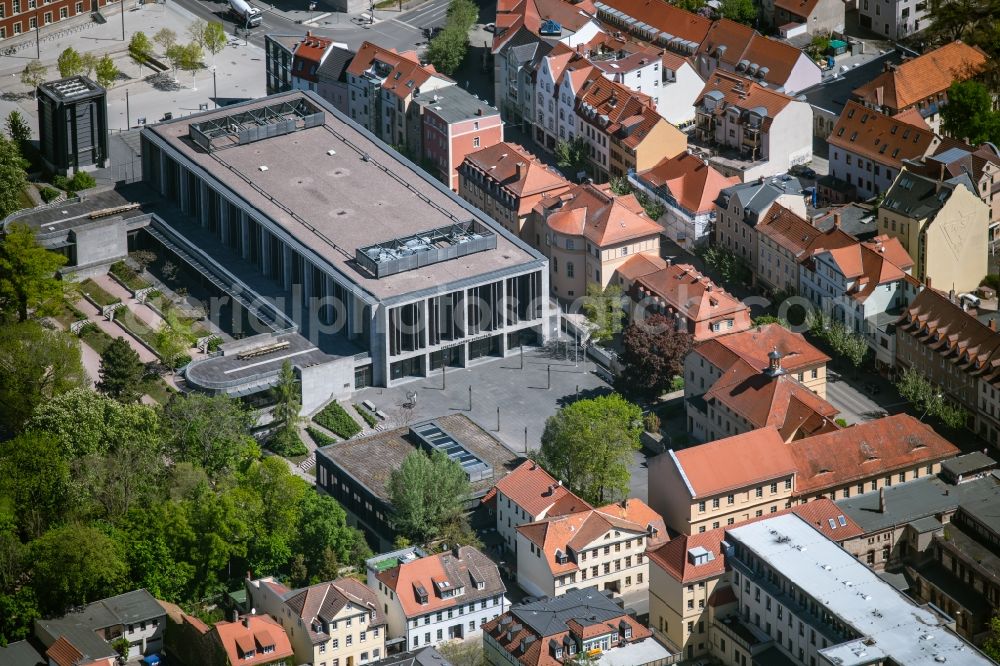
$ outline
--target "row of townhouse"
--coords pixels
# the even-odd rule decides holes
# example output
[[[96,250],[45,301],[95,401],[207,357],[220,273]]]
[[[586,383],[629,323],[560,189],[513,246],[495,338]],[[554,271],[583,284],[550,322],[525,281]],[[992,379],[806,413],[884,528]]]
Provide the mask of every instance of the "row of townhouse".
[[[342,44],[307,32],[303,35],[268,34],[265,38],[267,94],[298,90],[312,90],[381,139],[418,162],[455,191],[459,188],[458,167],[469,153],[503,141],[503,125],[497,110],[434,70],[433,66],[421,64],[416,52],[399,52],[364,41],[356,53]]]

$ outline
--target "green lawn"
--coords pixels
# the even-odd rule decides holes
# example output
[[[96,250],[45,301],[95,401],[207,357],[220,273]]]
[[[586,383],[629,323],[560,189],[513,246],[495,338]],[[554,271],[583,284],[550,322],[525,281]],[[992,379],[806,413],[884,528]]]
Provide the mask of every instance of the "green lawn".
[[[103,353],[114,339],[95,324],[90,324],[83,328],[80,335],[81,340],[93,349],[99,354]]]
[[[144,393],[148,395],[162,405],[166,403],[175,392],[175,390],[168,386],[163,378],[155,375],[148,375],[143,381],[142,388]]]
[[[19,198],[20,208],[33,208],[35,205],[34,200],[28,195],[26,191],[22,190],[19,193]]]
[[[89,296],[94,302],[103,307],[121,302],[121,299],[112,295],[98,285],[91,278],[83,280],[80,284],[80,292]]]
[[[123,261],[118,261],[113,264],[108,271],[124,283],[127,288],[134,292],[152,286],[150,283],[140,276],[127,264]]]

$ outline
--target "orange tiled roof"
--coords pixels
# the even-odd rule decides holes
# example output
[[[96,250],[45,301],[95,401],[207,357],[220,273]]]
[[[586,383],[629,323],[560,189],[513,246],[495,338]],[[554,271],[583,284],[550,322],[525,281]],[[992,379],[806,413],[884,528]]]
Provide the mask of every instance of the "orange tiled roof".
[[[899,168],[904,159],[918,159],[930,153],[937,146],[938,138],[930,129],[924,129],[894,119],[884,114],[865,107],[854,101],[848,101],[838,121],[828,139],[828,143],[844,150],[870,159],[881,164]]]
[[[823,232],[818,229],[792,211],[778,203],[774,203],[757,226],[757,232],[766,236],[797,258],[801,258],[807,251],[816,239],[822,236]]]
[[[947,90],[954,81],[972,78],[982,70],[988,60],[986,54],[977,47],[967,45],[959,41],[954,41],[915,58],[906,61],[883,73],[854,91],[854,95],[869,105],[899,111]]]
[[[638,174],[639,178],[656,188],[664,187],[683,209],[693,214],[703,213],[712,211],[721,190],[739,183],[739,178],[724,176],[702,159],[685,151],[677,156],[665,159],[655,166]]]
[[[638,536],[648,535],[650,527],[654,528],[655,535],[650,536],[650,547],[662,540],[668,538],[664,522],[660,516],[641,500],[632,498],[624,502],[570,514],[553,517],[519,526],[516,530],[543,551],[546,563],[553,575],[560,575],[578,570],[577,564],[570,558],[563,564],[557,561],[557,551],[568,554],[568,548],[576,551],[585,550],[593,542],[612,529],[632,532]]]
[[[776,8],[780,8],[795,16],[802,17],[808,19],[819,3],[819,0],[775,0],[774,4]]]
[[[711,27],[697,52],[698,56],[718,57],[719,61],[738,71],[741,63],[754,64],[766,69],[766,73],[760,77],[776,86],[784,85],[788,80],[795,66],[804,55],[800,50],[788,44],[765,37],[752,28],[728,19],[718,19]]]
[[[56,640],[45,652],[46,656],[57,666],[76,666],[84,656],[67,638],[63,636]]]
[[[383,63],[392,69],[381,84],[382,88],[390,91],[400,98],[406,97],[432,77],[449,80],[441,75],[430,65],[422,66],[415,51],[398,52],[394,49],[386,49],[365,40],[346,70],[354,76],[361,76],[377,61]]]
[[[718,368],[725,370],[738,359],[742,359],[758,370],[768,367],[768,354],[773,348],[782,354],[782,365],[786,371],[794,373],[823,364],[831,359],[807,342],[801,334],[793,332],[778,324],[769,324],[752,328],[746,331],[727,334],[699,344],[694,350]]]
[[[638,20],[644,22],[662,32],[666,32],[687,41],[693,41],[700,44],[705,38],[712,26],[712,21],[698,14],[689,12],[662,0],[614,0],[608,4]]]
[[[552,513],[553,508],[558,507],[561,513],[574,513],[592,508],[589,504],[574,494],[532,460],[527,460],[496,483],[495,487],[532,517],[543,515],[560,515]]]
[[[718,97],[718,93],[722,95],[722,103],[715,105],[714,114],[721,115],[730,106],[745,110],[762,109],[767,113],[764,122],[765,128],[769,128],[770,124],[785,107],[795,99],[790,96],[762,86],[750,80],[737,75],[717,69],[709,77],[698,99],[699,106],[703,107],[706,96]]]
[[[650,561],[674,578],[685,584],[722,575],[726,569],[721,547],[727,527],[689,535],[679,535],[667,543],[648,553]],[[864,531],[832,501],[826,498],[821,498],[751,519],[737,524],[742,525],[789,513],[797,515],[832,540],[838,543],[861,535]],[[701,547],[713,554],[713,559],[701,565],[694,565],[688,557],[688,551],[697,547]],[[829,526],[832,519],[834,527]]]
[[[901,469],[906,469],[950,458],[960,453],[957,447],[939,435],[929,426],[906,414],[897,414],[851,426],[837,431],[791,442],[788,446],[797,469],[795,488],[796,495],[810,494],[863,479],[889,474]]]
[[[631,255],[627,260],[616,269],[616,273],[622,277],[630,281],[634,281],[643,276],[651,274],[661,270],[666,267],[666,263],[663,259],[643,253]]]
[[[902,246],[898,238],[881,235],[868,242],[855,241],[853,245],[823,250],[819,252],[828,252],[841,273],[854,284],[848,294],[856,300],[863,302],[872,294],[877,286],[898,280],[902,280],[913,265],[913,261]]]
[[[530,211],[530,196],[548,193],[554,197],[570,188],[571,184],[557,171],[544,165],[532,154],[519,145],[508,142],[502,142],[469,154],[463,162],[481,173],[484,177],[519,200],[518,215],[527,215]]]
[[[267,664],[293,655],[293,651],[284,629],[268,615],[249,615],[236,622],[219,622],[214,625],[214,629],[220,642],[228,657],[230,664],[252,666],[256,664]],[[247,658],[245,655],[254,650],[254,656]],[[267,652],[263,651],[265,647],[274,648]]]
[[[690,320],[696,322],[748,309],[744,303],[713,283],[711,279],[697,271],[690,264],[672,264],[657,271],[639,277],[635,280],[638,296],[642,297],[648,294],[663,300],[666,306]]]
[[[683,471],[693,498],[703,498],[794,474],[796,470],[795,463],[785,442],[775,427],[770,426],[670,453]],[[728,461],[722,466],[718,461]]]
[[[589,183],[578,185],[561,196],[559,201],[544,201],[536,206],[536,210],[550,209],[545,217],[547,226],[560,234],[584,236],[599,248],[637,238],[659,234],[662,230],[659,224],[649,219],[633,194],[618,196],[612,194],[609,185],[596,185]]]

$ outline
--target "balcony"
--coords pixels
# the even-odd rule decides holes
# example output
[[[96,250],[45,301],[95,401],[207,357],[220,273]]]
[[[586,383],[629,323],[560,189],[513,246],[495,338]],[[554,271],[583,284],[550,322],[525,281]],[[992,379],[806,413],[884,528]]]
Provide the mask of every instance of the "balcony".
[[[766,650],[774,644],[774,640],[758,628],[741,620],[736,614],[713,620],[712,627],[719,631],[736,644],[752,655],[755,655]]]

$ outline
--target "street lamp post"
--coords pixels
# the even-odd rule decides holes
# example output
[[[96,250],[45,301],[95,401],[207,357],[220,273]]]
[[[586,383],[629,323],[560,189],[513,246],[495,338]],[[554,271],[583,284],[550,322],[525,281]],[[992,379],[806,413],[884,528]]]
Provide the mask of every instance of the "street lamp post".
[[[122,38],[123,43],[126,39],[125,24],[125,13],[126,9],[125,4],[126,0],[121,0],[121,16]]]
[[[129,92],[127,86],[125,91],[126,101],[126,131],[130,129],[130,119],[129,96]]]
[[[551,387],[551,365],[550,363],[547,367],[547,390],[552,388]]]
[[[216,71],[216,66],[212,65],[211,69],[213,77],[213,101],[215,105],[215,108],[218,108],[217,84]]]
[[[469,410],[471,413],[473,404],[472,397],[472,386],[470,385],[468,389],[469,395]]]
[[[40,61],[40,46],[39,23],[39,9],[36,5],[35,20],[36,49],[36,59]]]

